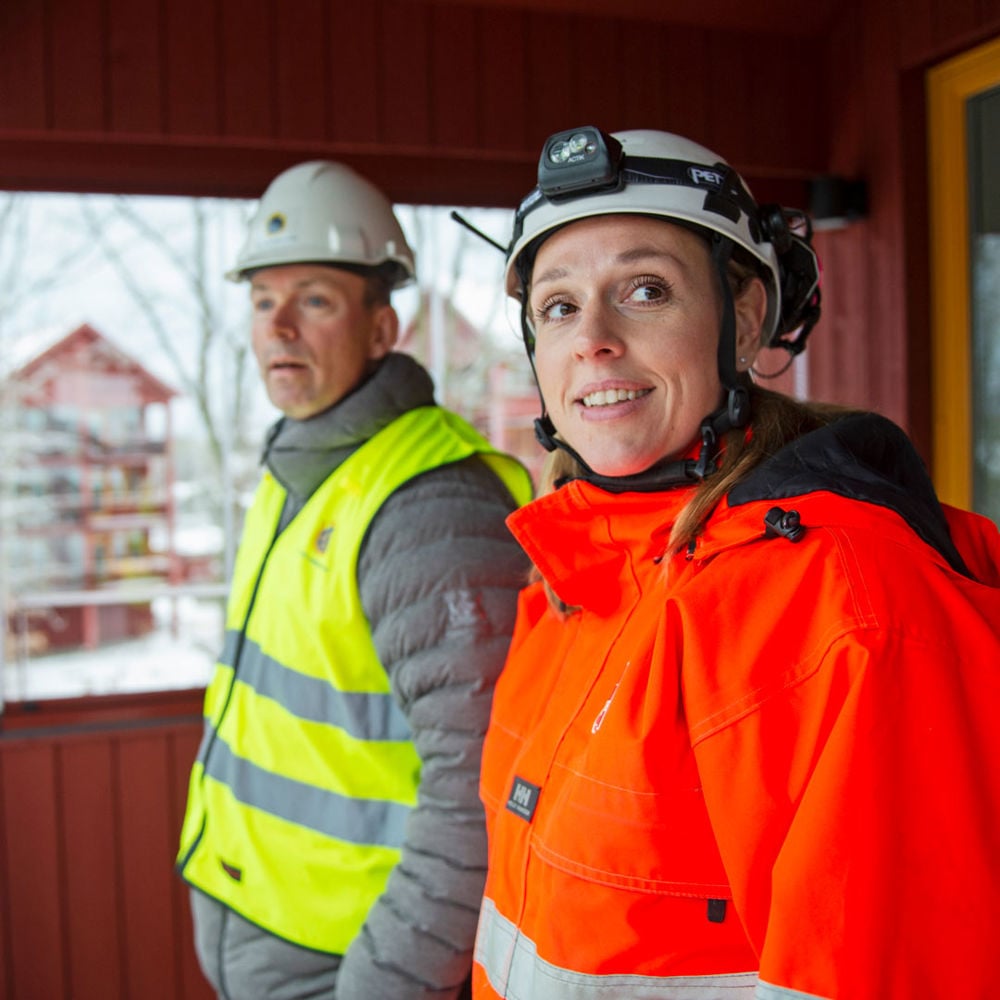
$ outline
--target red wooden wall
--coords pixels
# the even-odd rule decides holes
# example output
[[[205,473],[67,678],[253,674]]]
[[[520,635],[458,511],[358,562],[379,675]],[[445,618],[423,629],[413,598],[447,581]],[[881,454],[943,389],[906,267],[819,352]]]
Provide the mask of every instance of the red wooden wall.
[[[810,345],[810,383],[816,396],[878,409],[905,427],[929,463],[934,402],[931,393],[929,233],[927,203],[927,146],[924,79],[929,67],[1000,34],[1000,0],[865,0],[858,4],[843,4],[817,52],[817,69],[828,81],[829,104],[825,124],[830,172],[867,179],[870,213],[867,221],[818,240],[825,267],[825,314]]]
[[[755,176],[805,178],[826,162],[823,83],[807,45],[723,28],[430,0],[79,0],[4,0],[0,13],[0,187],[179,192],[257,196],[279,166],[316,154],[340,156],[360,167],[399,200],[445,203],[512,204],[530,188],[541,142],[553,130],[592,121],[610,128],[669,127],[724,151]],[[781,59],[759,58],[777,49]]]
[[[552,130],[587,122],[615,129],[652,126],[678,131],[718,149],[745,173],[759,198],[802,203],[808,177],[832,172],[868,180],[869,219],[817,239],[824,266],[825,313],[807,354],[812,395],[877,408],[905,426],[928,455],[931,420],[923,74],[931,64],[1000,33],[1000,0],[815,0],[747,5],[758,27],[724,21],[728,3],[633,3],[611,0],[293,0],[4,0],[0,5],[0,188],[256,196],[281,167],[311,156],[329,156],[353,163],[400,201],[512,206],[532,184],[539,144]],[[197,693],[98,705],[48,706],[33,729],[9,708],[0,726],[0,994],[10,998],[208,997],[194,964],[184,892],[171,872],[187,773],[199,736]],[[683,22],[668,22],[674,7],[685,12]],[[643,5],[647,20],[625,16]]]
[[[13,707],[9,705],[0,737],[0,996],[12,1000],[208,1000],[213,996],[198,969],[193,950],[186,890],[171,870],[186,796],[187,779],[201,733],[201,691],[147,695]]]

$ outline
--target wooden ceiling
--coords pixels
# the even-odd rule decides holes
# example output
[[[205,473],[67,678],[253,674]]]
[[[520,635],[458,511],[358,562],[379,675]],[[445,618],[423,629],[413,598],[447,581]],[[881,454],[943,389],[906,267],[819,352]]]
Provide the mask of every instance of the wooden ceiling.
[[[672,24],[810,38],[820,36],[830,25],[837,9],[846,6],[843,0],[766,0],[755,2],[744,0],[429,0],[436,4],[457,6],[517,9],[647,20]]]

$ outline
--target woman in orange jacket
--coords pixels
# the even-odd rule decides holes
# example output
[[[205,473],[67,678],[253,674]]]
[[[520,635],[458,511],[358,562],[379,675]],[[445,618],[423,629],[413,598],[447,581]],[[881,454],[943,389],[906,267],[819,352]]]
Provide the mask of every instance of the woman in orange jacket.
[[[992,521],[940,505],[907,436],[883,417],[796,402],[756,386],[751,373],[762,346],[799,351],[819,314],[818,268],[803,218],[754,201],[739,176],[714,153],[678,136],[645,130],[612,135],[584,127],[550,137],[540,158],[538,186],[519,207],[508,255],[507,290],[521,301],[523,331],[543,402],[538,437],[552,452],[550,490],[508,519],[540,576],[522,595],[518,625],[495,697],[480,779],[490,838],[490,867],[477,936],[474,996],[536,1000],[707,998],[886,1000],[992,996],[1000,894],[1000,537]]]

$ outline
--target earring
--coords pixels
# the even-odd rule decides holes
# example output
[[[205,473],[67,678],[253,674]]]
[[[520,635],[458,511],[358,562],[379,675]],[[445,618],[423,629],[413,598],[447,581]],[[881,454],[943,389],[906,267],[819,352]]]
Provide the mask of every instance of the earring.
[[[744,364],[744,366],[747,362],[747,357],[745,356],[740,356],[739,359],[740,364]]]

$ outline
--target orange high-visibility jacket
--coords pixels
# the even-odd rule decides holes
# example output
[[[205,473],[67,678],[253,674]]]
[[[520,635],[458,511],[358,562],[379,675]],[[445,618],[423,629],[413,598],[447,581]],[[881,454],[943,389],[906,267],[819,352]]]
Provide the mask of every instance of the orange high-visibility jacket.
[[[582,609],[561,620],[538,584],[525,591],[509,659],[496,691],[480,780],[490,836],[490,865],[477,942],[473,996],[534,1000],[658,1000],[662,998],[835,998],[845,1000],[904,1000],[996,996],[996,944],[1000,915],[1000,536],[991,521],[953,510],[916,511],[920,501],[905,484],[886,505],[878,484],[855,489],[874,503],[823,490],[801,493],[779,476],[781,499],[741,497],[718,506],[693,551],[662,558],[669,529],[690,491],[611,494],[578,480],[512,514],[510,525],[560,599]],[[803,532],[793,540],[794,519],[769,530],[764,517],[776,506],[796,512]]]

